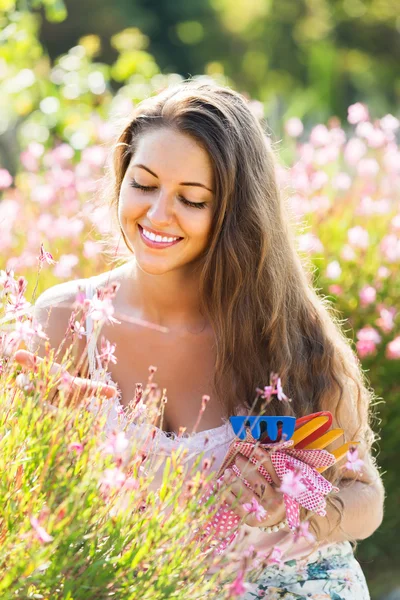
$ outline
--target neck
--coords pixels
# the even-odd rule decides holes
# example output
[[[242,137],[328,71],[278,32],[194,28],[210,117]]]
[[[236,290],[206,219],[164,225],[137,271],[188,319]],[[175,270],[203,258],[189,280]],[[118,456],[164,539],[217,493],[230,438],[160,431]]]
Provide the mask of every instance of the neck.
[[[152,275],[141,270],[133,259],[128,283],[127,299],[129,303],[139,309],[143,317],[149,321],[161,326],[170,327],[184,327],[188,325],[205,325],[205,320],[200,311],[199,278],[199,269],[194,265],[186,270],[174,271],[158,275]]]

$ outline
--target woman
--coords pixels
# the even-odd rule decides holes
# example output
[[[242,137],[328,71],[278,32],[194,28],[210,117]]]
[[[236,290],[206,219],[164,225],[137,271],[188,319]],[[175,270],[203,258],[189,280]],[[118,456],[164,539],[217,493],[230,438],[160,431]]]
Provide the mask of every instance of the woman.
[[[261,459],[276,483],[267,486],[260,502],[269,511],[262,522],[247,514],[240,543],[265,550],[278,544],[289,548],[283,565],[267,568],[258,583],[257,593],[248,592],[245,599],[263,596],[281,598],[369,598],[366,582],[349,542],[369,537],[382,522],[384,491],[371,451],[374,436],[369,424],[369,409],[372,393],[366,387],[361,366],[327,304],[311,287],[311,266],[300,260],[295,248],[295,232],[276,180],[276,159],[264,131],[241,94],[208,82],[191,80],[165,90],[138,105],[115,145],[112,177],[106,195],[129,254],[124,265],[86,281],[68,282],[47,290],[36,302],[36,318],[44,324],[48,316],[46,307],[52,306],[47,332],[54,347],[62,340],[78,287],[84,284],[88,295],[110,282],[120,285],[114,301],[115,315],[127,316],[120,327],[105,323],[101,333],[116,346],[117,363],[111,365],[110,377],[118,386],[123,406],[133,397],[136,382],[145,380],[149,365],[156,364],[158,383],[168,391],[164,428],[158,428],[158,438],[164,452],[177,443],[187,443],[196,452],[204,449],[204,437],[209,438],[218,469],[234,436],[228,416],[249,413],[257,388],[267,386],[270,372],[278,373],[290,404],[273,399],[266,413],[301,416],[321,410],[331,410],[335,425],[345,430],[345,440],[360,439],[359,455],[364,461],[363,475],[334,466],[323,474],[341,490],[329,503],[326,518],[312,517],[313,531],[322,546],[317,550],[309,544],[290,549],[291,533],[286,527],[270,535],[265,528],[285,521],[285,511],[277,480],[264,450]],[[240,517],[246,515],[242,505],[254,496],[236,476],[225,499],[232,505]],[[191,436],[176,438],[180,425],[191,431],[198,414],[198,400],[204,393],[211,397],[201,422],[202,429]],[[96,337],[88,351],[91,377],[96,379]],[[81,379],[76,386],[102,385],[103,393],[112,397],[113,387]],[[30,365],[30,353],[18,352],[16,359]],[[291,559],[308,556],[301,568]],[[153,328],[141,327],[140,320],[153,323]],[[256,474],[248,472],[247,480],[255,483]],[[93,326],[89,318],[87,326],[89,336]]]

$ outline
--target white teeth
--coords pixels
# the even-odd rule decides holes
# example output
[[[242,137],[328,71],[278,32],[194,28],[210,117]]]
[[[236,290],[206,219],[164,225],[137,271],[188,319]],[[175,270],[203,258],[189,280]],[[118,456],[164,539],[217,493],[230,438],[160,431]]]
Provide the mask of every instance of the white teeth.
[[[179,239],[178,237],[166,237],[159,235],[157,235],[143,228],[142,227],[142,232],[145,237],[151,240],[160,243],[158,242],[165,243],[170,243],[175,241]]]

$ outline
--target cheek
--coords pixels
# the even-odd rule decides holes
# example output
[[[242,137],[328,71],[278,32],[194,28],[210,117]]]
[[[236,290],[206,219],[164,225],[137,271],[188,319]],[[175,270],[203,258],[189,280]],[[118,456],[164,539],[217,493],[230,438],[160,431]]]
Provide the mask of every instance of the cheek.
[[[193,215],[182,216],[181,221],[181,225],[182,229],[192,240],[196,240],[200,243],[206,243],[208,239],[210,234],[212,221],[210,212],[205,209],[203,211],[207,214]],[[200,209],[192,209],[196,210],[200,213]]]

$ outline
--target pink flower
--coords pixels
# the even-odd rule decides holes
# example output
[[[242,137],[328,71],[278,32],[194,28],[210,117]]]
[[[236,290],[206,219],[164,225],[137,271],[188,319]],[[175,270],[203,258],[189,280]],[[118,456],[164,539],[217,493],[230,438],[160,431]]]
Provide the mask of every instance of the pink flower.
[[[73,334],[77,334],[78,338],[81,339],[82,339],[83,336],[86,335],[85,328],[81,325],[79,321],[76,321],[72,324],[71,329]]]
[[[367,107],[363,104],[358,102],[348,107],[348,115],[347,119],[350,124],[356,124],[362,121],[366,121],[369,119],[369,115]]]
[[[2,270],[0,272],[0,287],[2,290],[0,293],[0,298],[4,296],[7,292],[18,293],[18,286],[17,282],[14,277],[14,271],[10,269],[6,269],[6,271]]]
[[[380,316],[375,322],[386,334],[393,330],[394,326],[394,319],[397,313],[396,309],[393,307],[387,308],[382,306],[379,311]]]
[[[90,309],[88,314],[92,317],[93,321],[98,321],[102,323],[116,323],[120,324],[120,322],[112,316],[114,313],[114,307],[110,298],[108,296],[102,300],[96,296],[94,296],[91,301]]]
[[[343,293],[343,289],[340,285],[334,284],[333,284],[328,287],[329,292],[338,296],[341,296]]]
[[[282,557],[283,553],[282,549],[276,546],[274,546],[267,560],[268,564],[277,564],[278,566],[282,566],[283,564]]]
[[[114,355],[114,354],[116,347],[116,343],[112,344],[102,336],[101,341],[101,353],[99,356],[100,359],[104,359],[107,364],[111,362],[115,364],[117,363],[117,359]]]
[[[358,138],[351,138],[348,142],[345,148],[344,153],[344,157],[347,163],[353,166],[357,164],[360,159],[364,156],[367,151],[367,148],[364,142]]]
[[[357,172],[360,177],[365,177],[367,178],[372,177],[370,178],[376,177],[380,169],[379,164],[374,158],[365,158],[360,160],[357,166]]]
[[[128,449],[129,445],[129,440],[126,436],[125,432],[121,431],[117,432],[113,431],[107,440],[107,442],[100,449],[106,454],[110,454],[116,457],[120,456]]]
[[[58,277],[63,278],[67,278],[72,277],[73,271],[72,272],[73,267],[77,265],[79,261],[77,256],[73,254],[66,254],[61,256],[59,261],[57,265],[54,269],[54,274]]]
[[[302,521],[299,525],[295,530],[293,534],[293,538],[295,543],[300,539],[303,538],[311,542],[315,541],[315,537],[314,536],[309,530],[309,521]]]
[[[242,505],[244,510],[245,510],[251,514],[254,513],[257,520],[257,521],[261,521],[266,518],[267,512],[257,500],[254,496],[252,498],[250,503],[246,503]]]
[[[277,380],[277,396],[280,401],[286,400],[286,401],[290,402],[291,400],[283,393],[283,389],[281,384],[281,380],[279,377]]]
[[[300,470],[289,469],[284,475],[282,479],[281,485],[278,489],[281,493],[286,494],[294,498],[307,490],[306,486],[302,482],[302,475]]]
[[[5,189],[10,187],[12,183],[13,179],[8,170],[4,169],[0,169],[0,189]]]
[[[369,246],[369,234],[367,230],[360,226],[356,226],[349,229],[348,232],[348,239],[351,246],[360,248],[365,249]]]
[[[120,489],[124,483],[126,479],[126,474],[117,467],[112,469],[105,469],[103,476],[100,480],[100,487],[102,492],[108,493],[112,489]]]
[[[400,336],[398,336],[390,342],[388,343],[385,354],[388,359],[391,360],[396,359],[400,359]]]
[[[16,316],[23,316],[31,305],[24,297],[22,294],[13,295],[15,294],[9,294],[8,299],[8,303],[5,308],[5,312],[8,314],[12,314]]]
[[[40,249],[40,254],[38,258],[39,259],[39,263],[42,264],[43,262],[47,262],[47,264],[56,264],[56,261],[53,260],[53,258],[52,254],[44,250],[44,247],[42,242]]]
[[[94,258],[96,256],[101,252],[101,247],[99,243],[88,240],[84,242],[83,255],[88,259]]]
[[[336,279],[341,276],[342,270],[340,264],[337,260],[335,260],[330,262],[327,266],[326,273],[326,277],[330,279]]]
[[[31,516],[30,519],[31,524],[37,535],[39,539],[42,543],[48,543],[52,541],[53,541],[54,537],[48,534],[45,530],[39,523],[39,521],[35,518]]]
[[[84,447],[82,443],[76,442],[72,442],[74,443],[70,443],[68,447],[68,451],[74,451],[78,454],[81,454],[83,451]]]
[[[322,124],[317,124],[319,125],[314,126],[310,134],[310,141],[313,146],[323,146],[329,144],[330,140],[330,136],[329,131],[326,126]]]
[[[361,472],[361,469],[364,464],[364,461],[358,457],[358,449],[355,447],[351,447],[348,451],[346,457],[347,455],[347,461],[345,465],[345,468],[352,470],[356,472]]]
[[[400,258],[400,238],[396,234],[392,233],[392,234],[385,235],[380,244],[380,248],[383,254],[387,261],[392,262],[397,262]]]
[[[376,301],[376,289],[372,286],[367,286],[369,285],[365,286],[360,290],[359,295],[361,302],[361,306],[366,306]]]
[[[376,352],[376,344],[381,341],[381,337],[377,331],[371,326],[366,326],[357,332],[357,336],[358,340],[356,344],[357,351],[360,357],[363,358]]]
[[[248,590],[254,587],[244,582],[244,574],[243,570],[240,570],[236,578],[229,588],[228,593],[228,599],[238,598],[244,594]]]
[[[287,134],[291,137],[298,137],[303,132],[304,128],[302,121],[298,118],[294,117],[289,119],[288,120],[285,124],[285,130]]]

